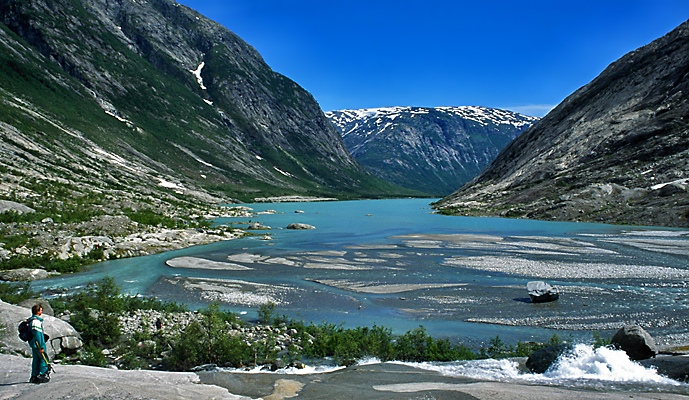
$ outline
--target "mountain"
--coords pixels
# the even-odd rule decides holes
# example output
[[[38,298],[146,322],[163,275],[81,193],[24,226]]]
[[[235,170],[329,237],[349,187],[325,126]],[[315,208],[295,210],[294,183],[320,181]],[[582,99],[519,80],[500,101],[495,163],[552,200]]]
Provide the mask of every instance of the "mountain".
[[[624,56],[609,66],[591,82],[573,93],[540,121],[507,146],[481,175],[435,205],[440,211],[451,214],[492,215],[545,219],[685,227],[689,226],[689,196],[686,189],[689,179],[689,20],[663,37]]]
[[[357,161],[378,177],[401,186],[438,196],[447,195],[474,177],[493,160],[500,150],[539,119],[504,110],[481,107],[398,107],[334,111],[326,112],[326,116],[339,128],[347,148]]]
[[[411,193],[378,180],[354,161],[313,97],[296,83],[272,70],[255,50],[232,32],[194,11],[171,0],[0,0],[0,175],[0,195],[10,201],[59,195],[65,199],[99,196],[115,199],[147,198],[151,201],[205,202],[250,201],[257,197],[283,195],[331,196],[343,198],[389,196]]]

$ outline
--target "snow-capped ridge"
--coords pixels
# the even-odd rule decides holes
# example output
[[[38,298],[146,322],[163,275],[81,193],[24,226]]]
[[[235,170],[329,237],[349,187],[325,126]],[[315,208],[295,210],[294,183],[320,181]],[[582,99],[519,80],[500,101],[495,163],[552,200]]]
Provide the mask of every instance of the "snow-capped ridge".
[[[538,117],[529,116],[508,110],[478,106],[456,106],[424,107],[397,106],[391,107],[356,109],[347,109],[325,112],[326,116],[342,130],[345,135],[354,129],[350,127],[346,132],[343,128],[358,120],[363,124],[375,119],[377,125],[386,125],[403,115],[411,117],[436,112],[447,113],[484,126],[491,124],[498,125],[511,125],[517,127],[527,127],[538,121]]]
[[[531,126],[538,118],[523,115],[512,111],[474,106],[440,107],[422,107],[398,106],[366,109],[333,111],[324,113],[338,129],[350,153],[363,165],[376,176],[401,186],[431,194],[450,193],[474,177],[497,155],[500,150],[519,134]]]

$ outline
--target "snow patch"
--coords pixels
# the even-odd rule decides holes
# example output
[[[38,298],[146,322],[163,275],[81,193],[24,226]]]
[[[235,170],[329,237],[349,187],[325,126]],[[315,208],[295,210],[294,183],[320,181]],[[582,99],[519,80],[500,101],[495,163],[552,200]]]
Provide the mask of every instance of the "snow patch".
[[[176,183],[168,181],[162,178],[158,178],[159,181],[158,186],[174,190],[175,192],[179,194],[183,194],[184,190],[185,190],[184,187]]]
[[[275,166],[272,167],[278,172],[285,176],[293,178],[295,178],[295,176],[290,173],[284,171]]]
[[[203,79],[201,75],[203,69],[205,65],[205,61],[202,61],[195,70],[190,70],[190,71],[196,78],[199,85],[202,90],[206,90],[207,89],[204,84]]]
[[[662,183],[651,186],[651,190],[657,190],[662,188],[668,185],[672,184],[689,185],[689,178],[683,178],[685,179],[674,180],[676,181]]]

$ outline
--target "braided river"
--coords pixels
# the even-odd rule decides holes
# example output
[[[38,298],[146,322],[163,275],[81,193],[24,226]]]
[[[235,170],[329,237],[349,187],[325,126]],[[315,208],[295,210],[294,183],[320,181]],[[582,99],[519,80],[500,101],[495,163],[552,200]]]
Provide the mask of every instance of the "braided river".
[[[272,229],[251,231],[253,236],[144,257],[107,261],[78,274],[55,277],[35,284],[36,288],[77,288],[109,276],[127,293],[145,295],[188,304],[193,309],[215,302],[249,320],[255,320],[260,306],[272,301],[278,314],[307,322],[341,324],[346,327],[384,325],[397,334],[422,326],[433,337],[444,337],[478,347],[497,336],[505,343],[548,340],[554,335],[575,342],[590,342],[594,335],[609,337],[626,324],[640,324],[662,346],[689,343],[689,230],[587,223],[572,223],[498,218],[445,216],[433,213],[429,198],[299,203],[265,203],[247,204],[254,212],[251,217],[219,219],[215,222],[245,229],[253,222]],[[560,299],[549,303],[531,303],[525,285],[532,280],[543,280],[559,289]],[[313,230],[285,229],[291,222],[313,225]],[[498,374],[512,373],[510,367],[497,363]],[[481,363],[480,373],[490,373],[491,367]]]

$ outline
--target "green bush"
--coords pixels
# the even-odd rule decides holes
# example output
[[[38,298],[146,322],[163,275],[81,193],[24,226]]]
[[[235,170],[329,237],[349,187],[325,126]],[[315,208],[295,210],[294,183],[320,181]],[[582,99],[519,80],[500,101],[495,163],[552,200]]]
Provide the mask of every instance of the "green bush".
[[[471,349],[463,344],[456,345],[445,339],[435,339],[430,336],[422,326],[409,331],[397,339],[394,346],[395,359],[405,361],[421,362],[424,361],[450,361],[462,359],[473,359],[477,358]]]
[[[10,270],[22,268],[36,269],[37,268],[45,269],[47,271],[54,271],[62,273],[68,273],[77,272],[82,266],[90,264],[94,262],[94,260],[86,259],[76,256],[65,260],[54,258],[50,255],[32,256],[18,255],[5,260],[0,261],[0,270]]]
[[[160,214],[148,209],[135,210],[129,209],[125,209],[123,213],[131,219],[131,220],[140,224],[151,226],[158,226],[172,229],[186,227],[182,220],[173,218]]]
[[[93,344],[87,344],[80,350],[80,357],[81,363],[86,365],[99,367],[103,367],[107,366],[107,361],[103,353],[101,348]]]
[[[32,291],[28,282],[19,284],[18,283],[0,282],[0,299],[5,302],[13,304],[17,304],[24,300],[33,298],[38,297],[36,293]]]
[[[238,367],[249,364],[259,356],[252,353],[251,346],[237,337],[229,334],[228,324],[236,320],[236,316],[220,310],[219,304],[215,303],[200,311],[203,317],[201,322],[194,322],[187,326],[181,334],[172,340],[172,352],[162,361],[165,367],[172,370],[183,371],[199,365],[210,364]]]
[[[148,369],[158,366],[161,357],[161,353],[171,345],[168,337],[158,333],[152,334],[140,331],[134,333],[132,337],[128,338],[121,342],[116,351],[117,366],[121,369]]]

